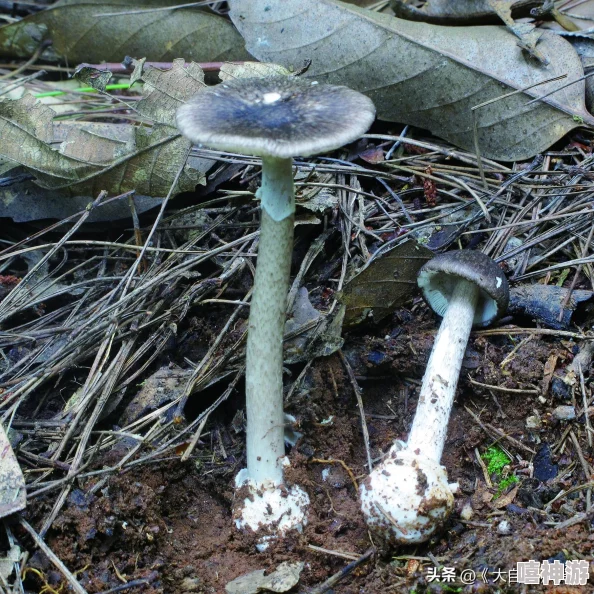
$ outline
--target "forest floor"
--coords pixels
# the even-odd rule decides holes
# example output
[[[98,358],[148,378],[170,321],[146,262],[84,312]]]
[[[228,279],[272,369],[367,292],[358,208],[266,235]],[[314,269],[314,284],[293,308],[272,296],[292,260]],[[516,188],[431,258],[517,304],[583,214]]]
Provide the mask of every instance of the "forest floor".
[[[224,592],[227,582],[258,569],[273,571],[283,562],[303,563],[298,590],[318,586],[373,547],[375,553],[347,574],[332,590],[338,593],[430,592],[589,591],[583,588],[505,585],[518,561],[593,559],[594,535],[585,489],[555,500],[556,495],[584,483],[582,458],[593,459],[578,448],[585,421],[560,421],[552,417],[555,398],[536,396],[548,381],[545,367],[552,356],[568,362],[573,358],[576,342],[555,336],[524,333],[509,325],[509,334],[474,333],[470,340],[443,460],[451,480],[459,483],[455,511],[442,532],[427,544],[387,550],[369,534],[358,505],[357,488],[366,473],[366,453],[355,389],[338,354],[315,360],[304,370],[303,364],[289,368],[293,377],[301,376],[300,385],[287,401],[287,411],[295,416],[302,437],[290,452],[291,468],[286,478],[306,488],[312,503],[305,531],[274,543],[263,553],[256,552],[254,534],[240,533],[233,525],[234,477],[243,464],[245,434],[236,413],[244,407],[240,388],[210,417],[210,431],[197,449],[198,455],[183,463],[175,456],[115,472],[96,488],[102,475],[79,482],[47,535],[47,543],[67,566],[78,571],[77,576],[88,592],[103,592],[129,581],[137,587],[124,590],[149,593]],[[360,386],[373,458],[379,458],[397,438],[405,439],[416,407],[416,396],[436,328],[436,320],[423,303],[417,302],[412,310],[400,309],[372,331],[348,333],[343,350]],[[192,320],[197,334],[187,336],[187,345],[200,342],[205,334],[216,335],[226,319],[210,315],[208,320]],[[490,451],[502,456],[504,467],[489,475],[484,454]],[[33,523],[47,511],[46,498],[37,499],[27,513]],[[94,462],[95,468],[111,467],[122,454],[110,450]],[[61,581],[61,576],[39,558],[39,568],[49,580]]]

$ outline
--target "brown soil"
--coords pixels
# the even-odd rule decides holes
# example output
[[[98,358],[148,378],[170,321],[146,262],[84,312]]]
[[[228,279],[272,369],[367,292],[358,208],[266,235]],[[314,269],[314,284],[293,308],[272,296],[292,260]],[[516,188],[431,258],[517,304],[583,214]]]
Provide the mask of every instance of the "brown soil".
[[[558,465],[554,476],[546,481],[535,478],[535,454],[542,456],[546,443],[553,449],[569,426],[553,420],[550,413],[556,402],[549,396],[540,399],[531,393],[495,392],[477,384],[495,385],[522,391],[542,387],[546,362],[556,353],[557,373],[571,360],[575,343],[548,336],[521,342],[526,336],[472,336],[469,346],[443,460],[451,479],[460,483],[455,510],[443,533],[425,545],[388,550],[370,537],[359,509],[356,487],[348,471],[360,482],[366,475],[366,455],[354,389],[338,355],[316,360],[287,405],[303,436],[290,453],[292,466],[286,478],[305,487],[313,503],[305,533],[279,541],[262,554],[255,550],[255,535],[239,533],[232,525],[233,477],[242,466],[244,433],[233,423],[234,411],[242,406],[240,393],[210,420],[210,437],[205,437],[190,461],[182,464],[178,458],[139,466],[103,481],[101,475],[80,482],[47,535],[46,541],[91,594],[129,583],[128,591],[146,594],[223,593],[229,580],[258,569],[273,570],[283,561],[304,561],[298,591],[319,585],[351,562],[339,553],[358,556],[375,546],[377,553],[347,575],[332,591],[340,594],[399,592],[594,592],[594,587],[506,586],[500,582],[484,585],[479,578],[473,585],[429,583],[429,571],[435,564],[480,572],[487,567],[491,581],[497,569],[509,572],[519,560],[592,559],[594,546],[593,516],[560,530],[551,524],[586,511],[582,492],[547,505],[560,490],[587,482],[572,440],[554,452],[547,463]],[[401,311],[371,334],[351,333],[343,350],[353,368],[363,392],[372,456],[377,459],[398,438],[405,438],[416,407],[416,392],[432,343],[436,322],[421,305],[413,312]],[[500,443],[514,458],[507,471],[520,479],[503,492],[498,486],[499,477],[486,477],[475,455],[494,443],[492,428],[502,430],[515,441],[505,438]],[[61,581],[48,561],[39,554],[32,561],[50,583]],[[32,522],[46,515],[52,500],[37,499],[28,513]],[[572,431],[583,445],[583,424],[574,422]],[[594,463],[591,452],[583,451],[587,463]],[[502,368],[502,363],[515,347],[515,353]],[[102,463],[111,464],[108,453]],[[528,430],[527,418],[534,418]]]

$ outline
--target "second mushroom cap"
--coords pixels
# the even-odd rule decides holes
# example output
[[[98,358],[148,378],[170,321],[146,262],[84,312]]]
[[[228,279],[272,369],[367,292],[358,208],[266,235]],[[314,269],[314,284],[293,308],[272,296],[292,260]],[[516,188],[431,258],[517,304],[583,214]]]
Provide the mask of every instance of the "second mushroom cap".
[[[424,265],[419,272],[417,282],[423,293],[425,300],[438,315],[443,316],[448,306],[451,295],[458,281],[462,279],[471,282],[479,287],[480,293],[474,316],[473,325],[477,327],[487,326],[502,315],[508,307],[509,295],[508,282],[503,272],[492,259],[481,252],[470,250],[455,250],[438,255]]]

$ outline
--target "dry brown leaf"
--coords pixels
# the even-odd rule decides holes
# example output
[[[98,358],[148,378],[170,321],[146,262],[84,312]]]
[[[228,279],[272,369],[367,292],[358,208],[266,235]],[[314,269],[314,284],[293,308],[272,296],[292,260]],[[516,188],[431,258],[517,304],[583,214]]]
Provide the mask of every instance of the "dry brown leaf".
[[[499,497],[492,503],[492,507],[496,509],[500,509],[504,508],[513,503],[519,489],[519,485],[514,486],[509,492]]]
[[[265,575],[265,570],[257,570],[241,576],[230,582],[225,587],[227,594],[256,594],[263,591],[270,591],[278,593],[282,593],[287,591],[294,587],[298,582],[299,578],[304,566],[304,562],[283,562],[275,570],[267,575]]]
[[[231,0],[231,17],[246,41],[247,50],[262,61],[279,63],[296,71],[308,60],[313,61],[305,75],[324,82],[343,84],[364,92],[374,100],[380,119],[416,125],[474,152],[472,107],[555,77],[566,76],[563,80],[552,81],[498,100],[478,110],[478,140],[482,156],[510,161],[529,158],[543,151],[569,131],[580,125],[594,126],[594,118],[584,107],[584,81],[577,82],[561,90],[562,86],[583,77],[582,63],[571,45],[554,33],[544,31],[537,48],[550,63],[548,68],[531,59],[517,46],[517,38],[503,27],[445,27],[408,21],[365,10],[334,0],[306,0],[271,3],[267,0]],[[544,97],[539,101],[529,104],[534,97]]]
[[[176,4],[166,0],[147,2],[131,2],[113,0],[106,2],[85,0],[74,2],[59,2],[47,9],[14,23],[0,28],[0,56],[11,58],[26,58],[33,54],[43,39],[52,40],[52,46],[44,51],[43,59],[67,61],[72,65],[81,62],[121,61],[125,56],[146,56],[149,61],[170,61],[179,56],[198,62],[234,60],[242,60],[248,57],[243,47],[241,38],[227,19],[210,12],[189,8],[173,10],[146,10],[162,7],[170,7]]]
[[[205,183],[205,174],[215,161],[208,159],[187,158],[192,143],[180,134],[174,124],[175,113],[178,106],[205,86],[201,69],[195,63],[184,66],[184,60],[177,59],[170,70],[137,67],[136,76],[145,82],[145,97],[134,105],[136,111],[155,122],[153,126],[125,124],[100,124],[82,122],[53,124],[54,111],[27,94],[17,101],[0,101],[0,134],[5,142],[0,144],[0,156],[19,164],[34,175],[37,185],[48,190],[60,191],[65,203],[71,197],[84,198],[87,203],[105,189],[110,196],[133,190],[141,197],[157,198],[166,196],[182,168],[173,193],[193,190],[197,184]],[[13,216],[20,220],[31,220],[31,215],[19,211],[18,193],[8,189],[0,193],[0,212],[1,216]],[[99,87],[105,83],[98,77],[93,77],[88,68],[84,72],[85,80],[94,81]],[[72,202],[70,214],[80,211],[81,204],[80,200]],[[57,197],[53,192],[48,198],[54,202]],[[155,204],[149,200],[147,207]]]
[[[241,78],[264,78],[280,76],[289,76],[291,73],[281,65],[249,61],[237,64],[229,62],[222,65],[219,72],[219,77],[221,81],[231,80]]]
[[[409,240],[374,260],[361,272],[345,285],[340,300],[346,307],[344,322],[344,327],[352,327],[369,318],[376,322],[384,318],[411,297],[417,286],[416,278],[419,270],[433,255],[431,251],[413,240]]]

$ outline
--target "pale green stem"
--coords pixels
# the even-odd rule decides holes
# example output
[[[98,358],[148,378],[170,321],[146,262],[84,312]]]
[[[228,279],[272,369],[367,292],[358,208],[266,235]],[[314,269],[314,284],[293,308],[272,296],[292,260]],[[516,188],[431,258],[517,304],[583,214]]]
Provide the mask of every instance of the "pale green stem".
[[[253,293],[250,310],[246,358],[247,455],[247,469],[249,478],[257,483],[270,481],[280,485],[283,481],[282,463],[285,453],[284,442],[283,389],[282,375],[283,363],[283,340],[293,241],[294,219],[294,190],[291,159],[269,159],[263,159],[262,176],[262,185],[258,193],[262,204],[260,236]]]

